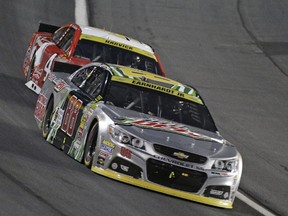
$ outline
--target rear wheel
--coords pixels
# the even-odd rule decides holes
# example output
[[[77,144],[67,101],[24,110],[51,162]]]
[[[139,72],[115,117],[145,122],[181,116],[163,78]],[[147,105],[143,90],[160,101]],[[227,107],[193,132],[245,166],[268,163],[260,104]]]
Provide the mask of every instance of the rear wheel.
[[[34,68],[35,60],[35,54],[34,54],[30,62],[30,63],[27,74],[26,79],[27,82],[31,80],[32,78]]]
[[[48,103],[46,111],[42,121],[42,134],[45,139],[46,139],[51,129],[51,124],[53,108],[53,99],[50,99]]]
[[[90,130],[88,134],[88,135],[85,147],[84,156],[84,163],[86,167],[91,168],[92,163],[93,161],[93,157],[95,153],[96,146],[98,133],[98,122],[96,122]]]

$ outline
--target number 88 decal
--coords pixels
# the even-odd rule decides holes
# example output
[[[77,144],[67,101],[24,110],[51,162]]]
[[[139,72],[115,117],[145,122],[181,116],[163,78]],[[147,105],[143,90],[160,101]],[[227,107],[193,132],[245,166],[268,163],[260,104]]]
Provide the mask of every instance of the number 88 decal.
[[[62,131],[66,132],[69,136],[72,136],[77,118],[78,114],[83,102],[74,95],[73,94],[69,100],[67,107],[62,124],[62,128],[61,126]]]

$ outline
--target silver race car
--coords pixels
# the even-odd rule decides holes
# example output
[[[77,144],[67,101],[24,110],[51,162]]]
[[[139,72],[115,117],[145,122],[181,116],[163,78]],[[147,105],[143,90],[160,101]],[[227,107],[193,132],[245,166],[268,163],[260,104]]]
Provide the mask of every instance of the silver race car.
[[[211,205],[226,208],[231,208],[240,182],[242,171],[242,158],[235,146],[227,141],[220,135],[208,110],[197,91],[193,88],[162,76],[127,67],[109,64],[91,63],[70,74],[58,72],[50,73],[39,95],[34,115],[45,139],[50,143],[61,149],[71,157],[83,163],[93,171],[99,174],[124,182],[170,195]]]

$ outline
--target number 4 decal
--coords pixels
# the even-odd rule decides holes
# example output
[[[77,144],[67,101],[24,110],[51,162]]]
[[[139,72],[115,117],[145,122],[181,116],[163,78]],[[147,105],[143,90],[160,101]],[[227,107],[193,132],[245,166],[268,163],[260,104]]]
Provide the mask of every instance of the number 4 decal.
[[[83,102],[74,95],[69,99],[69,100],[64,117],[62,124],[61,129],[70,136],[72,136],[77,118],[78,114]]]

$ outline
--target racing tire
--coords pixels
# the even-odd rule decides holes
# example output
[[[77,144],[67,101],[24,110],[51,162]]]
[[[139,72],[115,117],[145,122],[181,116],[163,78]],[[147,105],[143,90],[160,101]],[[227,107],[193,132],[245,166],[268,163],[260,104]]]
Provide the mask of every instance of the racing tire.
[[[42,121],[42,136],[46,139],[51,129],[51,124],[53,108],[53,103],[51,98],[48,103],[46,111]]]
[[[98,122],[97,122],[95,123],[94,123],[93,127],[89,130],[85,146],[84,154],[83,158],[84,156],[83,160],[86,167],[91,168],[93,160],[93,155],[94,157],[97,142],[98,130]]]
[[[31,80],[33,75],[34,66],[35,62],[35,58],[36,58],[35,54],[34,54],[31,60],[27,73],[26,80],[27,82]]]

